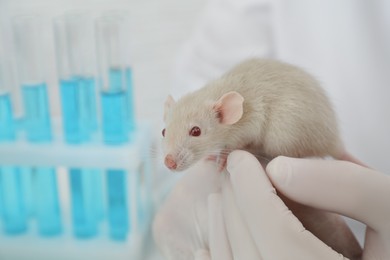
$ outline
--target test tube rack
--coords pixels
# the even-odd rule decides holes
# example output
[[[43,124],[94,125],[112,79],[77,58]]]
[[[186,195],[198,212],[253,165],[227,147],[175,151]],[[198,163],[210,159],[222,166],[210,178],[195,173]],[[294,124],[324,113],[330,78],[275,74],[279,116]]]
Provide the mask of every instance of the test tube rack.
[[[42,143],[36,144],[19,139],[14,142],[6,143],[0,143],[0,166],[6,165],[35,167],[47,166],[56,168],[59,182],[62,223],[62,235],[48,238],[39,236],[34,225],[34,220],[30,220],[28,230],[25,234],[8,236],[0,231],[0,259],[4,260],[27,259],[51,260],[56,259],[71,260],[86,259],[103,260],[114,259],[118,260],[139,259],[144,259],[143,255],[145,250],[145,240],[148,236],[153,209],[152,194],[152,171],[153,165],[150,154],[151,138],[149,123],[139,123],[131,135],[130,142],[119,145],[109,145],[102,142],[92,142],[76,145],[72,145],[64,142],[60,131],[54,131],[54,138],[52,142],[46,144]],[[70,206],[64,203],[64,198],[69,197],[69,187],[63,186],[67,181],[67,171],[68,167],[108,169],[118,169],[126,171],[127,175],[126,185],[129,197],[128,210],[131,228],[126,240],[122,241],[116,241],[109,238],[107,225],[103,219],[99,227],[99,234],[93,238],[81,239],[73,236],[71,219]]]

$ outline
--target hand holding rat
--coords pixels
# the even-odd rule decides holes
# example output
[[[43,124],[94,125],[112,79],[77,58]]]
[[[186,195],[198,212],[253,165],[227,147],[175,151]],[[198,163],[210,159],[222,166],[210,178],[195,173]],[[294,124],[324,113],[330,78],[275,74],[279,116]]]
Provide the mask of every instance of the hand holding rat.
[[[334,251],[304,228],[297,218],[291,213],[276,194],[262,168],[255,158],[243,152],[235,152],[229,157],[227,170],[230,174],[230,181],[223,185],[222,194],[214,195],[208,201],[221,212],[214,212],[215,217],[210,219],[210,223],[220,223],[222,218],[225,223],[222,227],[211,227],[210,233],[210,254],[212,259],[339,259],[343,257]],[[300,203],[317,208],[342,214],[356,219],[367,224],[366,238],[363,252],[362,259],[390,259],[390,231],[388,227],[388,220],[390,216],[390,207],[387,200],[390,195],[390,177],[383,174],[348,162],[300,159],[293,159],[281,157],[271,162],[267,168],[267,174],[279,192]],[[221,228],[225,228],[224,232],[219,232]],[[229,257],[225,256],[229,251]]]
[[[222,192],[219,186],[220,180],[213,165],[202,162],[185,175],[158,215],[154,224],[154,232],[157,243],[168,259],[314,259],[340,259],[341,256],[304,228],[297,218],[292,214],[275,193],[261,166],[254,157],[244,152],[235,152],[229,157],[227,169],[231,176],[222,183]],[[386,227],[390,214],[390,208],[386,200],[390,194],[390,182],[389,177],[347,162],[279,158],[271,162],[267,169],[270,178],[279,191],[294,200],[315,207],[342,213],[368,224],[363,259],[388,259],[390,255],[388,249],[390,232]],[[338,231],[335,226],[332,232]],[[335,186],[335,182],[341,185]]]

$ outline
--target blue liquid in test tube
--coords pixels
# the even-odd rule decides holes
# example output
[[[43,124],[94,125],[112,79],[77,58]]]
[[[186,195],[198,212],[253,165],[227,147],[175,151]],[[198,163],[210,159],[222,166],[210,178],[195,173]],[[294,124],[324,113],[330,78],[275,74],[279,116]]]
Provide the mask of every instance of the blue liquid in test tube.
[[[126,86],[125,70],[120,68],[110,68],[108,74],[109,88],[101,91],[102,108],[103,134],[104,142],[112,144],[120,144],[128,141],[129,117],[129,109],[128,92]]]
[[[32,142],[40,142],[51,141],[52,137],[51,130],[51,122],[49,112],[48,104],[47,87],[45,83],[40,83],[36,84],[26,84],[22,85],[22,94],[23,98],[25,115],[24,124],[28,140]]]
[[[132,75],[131,68],[127,68],[123,69],[119,68],[111,68],[109,71],[109,80],[110,88],[107,90],[103,90],[101,94],[102,100],[103,133],[105,142],[113,144],[116,143],[120,143],[128,141],[129,136],[128,131],[135,131],[135,122],[132,83]]]
[[[89,139],[89,131],[86,126],[85,122],[86,116],[81,115],[80,110],[82,103],[80,99],[81,94],[78,83],[76,79],[70,79],[66,80],[62,79],[64,80],[60,80],[61,102],[62,106],[63,126],[65,139],[67,142],[78,143]]]
[[[91,130],[87,120],[88,120],[89,113],[87,104],[85,103],[87,94],[87,89],[85,89],[83,85],[80,84],[80,79],[75,77],[67,80],[60,80],[61,97],[61,101],[63,112],[63,120],[65,136],[65,140],[70,143],[80,143],[85,141],[89,141],[91,136]]]
[[[133,94],[132,70],[129,66],[125,68],[112,68],[109,70],[109,74],[110,90],[114,92],[124,90],[125,94],[125,106],[123,109],[125,113],[126,121],[128,130],[133,131],[135,130],[135,122]]]
[[[38,167],[32,169],[34,186],[33,190],[35,197],[35,212],[37,219],[39,233],[44,236],[51,236],[59,234],[61,231],[61,221],[57,183],[56,173],[54,168],[50,167]],[[51,142],[52,138],[51,129],[51,122],[49,112],[47,91],[47,87],[45,83],[38,83],[40,84],[22,85],[23,102],[25,107],[25,120],[24,124],[27,135],[27,139],[32,142],[39,143]]]
[[[24,196],[21,173],[17,167],[11,166],[0,166],[0,204],[2,209],[1,214],[3,221],[3,228],[5,233],[13,235],[24,233],[27,229],[27,216],[25,207]],[[0,142],[4,142],[15,141],[16,135],[15,127],[10,96],[8,92],[2,92],[0,95]]]
[[[72,215],[74,226],[74,232],[77,237],[82,238],[87,238],[95,236],[97,233],[97,224],[99,219],[96,215],[96,210],[93,203],[91,203],[95,197],[95,191],[93,185],[95,175],[96,177],[96,173],[94,170],[82,169],[70,169],[70,180],[72,185],[72,189],[71,198],[73,210],[72,211]]]
[[[22,177],[21,173],[17,167],[11,166],[0,166],[1,188],[1,192],[3,211],[2,213],[3,223],[5,233],[12,235],[20,234],[26,232],[27,228],[27,217],[24,200],[24,195],[22,185]]]
[[[38,230],[41,235],[46,236],[53,236],[58,235],[61,231],[60,211],[58,194],[56,173],[54,168],[48,167],[41,167],[37,168],[33,168],[33,172],[35,201],[35,213],[37,218],[38,224]]]
[[[7,141],[9,140],[14,141],[16,137],[15,124],[13,116],[10,94],[6,92],[2,92],[4,93],[0,93],[0,140]]]
[[[131,223],[129,219],[128,208],[128,202],[126,186],[127,187],[126,177],[127,175],[126,171],[120,170],[107,170],[106,174],[108,183],[107,182],[108,190],[108,205],[109,215],[108,217],[110,229],[110,237],[115,240],[126,240],[127,234],[130,230],[129,222]]]
[[[63,117],[65,137],[66,141],[70,143],[82,143],[91,140],[91,136],[97,129],[97,117],[95,93],[95,78],[76,76],[69,79],[64,79],[60,80],[61,100],[63,111]]]

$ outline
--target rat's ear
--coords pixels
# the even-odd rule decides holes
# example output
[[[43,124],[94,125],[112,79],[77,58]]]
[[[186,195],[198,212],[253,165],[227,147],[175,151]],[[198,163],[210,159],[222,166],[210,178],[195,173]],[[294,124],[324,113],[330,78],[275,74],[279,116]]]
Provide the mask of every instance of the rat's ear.
[[[243,114],[243,104],[244,98],[237,92],[233,91],[225,94],[215,103],[214,108],[214,109],[218,114],[221,123],[224,124],[232,125],[240,120]]]
[[[168,111],[176,102],[175,101],[171,95],[169,95],[166,100],[164,106],[164,122],[165,122]]]

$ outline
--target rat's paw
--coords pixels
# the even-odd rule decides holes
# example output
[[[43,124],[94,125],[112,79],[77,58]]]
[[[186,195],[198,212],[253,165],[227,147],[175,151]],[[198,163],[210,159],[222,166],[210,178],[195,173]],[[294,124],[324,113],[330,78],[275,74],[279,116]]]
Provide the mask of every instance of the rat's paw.
[[[216,155],[210,155],[208,156],[207,156],[205,160],[208,161],[212,161],[216,162],[218,158],[218,156]]]
[[[226,168],[228,154],[222,153],[218,155],[210,155],[206,157],[207,162],[208,161],[212,161],[216,163],[218,167],[218,171],[221,172]]]
[[[227,163],[227,159],[228,155],[226,154],[220,154],[217,159],[216,162],[219,167],[218,166],[218,171],[221,172],[226,168]]]

